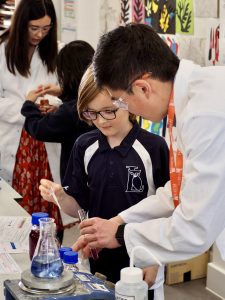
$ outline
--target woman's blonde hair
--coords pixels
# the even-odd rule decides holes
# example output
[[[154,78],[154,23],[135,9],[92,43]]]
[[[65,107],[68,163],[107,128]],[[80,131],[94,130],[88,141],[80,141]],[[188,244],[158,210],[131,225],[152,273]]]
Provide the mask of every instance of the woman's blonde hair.
[[[78,92],[77,109],[78,114],[80,119],[84,121],[90,125],[92,125],[91,121],[84,118],[82,114],[82,112],[86,110],[88,106],[88,105],[101,91],[101,90],[97,85],[95,81],[94,76],[93,65],[91,64],[86,71],[82,77]],[[137,119],[135,115],[130,113],[130,114],[129,118],[131,122],[133,122]]]

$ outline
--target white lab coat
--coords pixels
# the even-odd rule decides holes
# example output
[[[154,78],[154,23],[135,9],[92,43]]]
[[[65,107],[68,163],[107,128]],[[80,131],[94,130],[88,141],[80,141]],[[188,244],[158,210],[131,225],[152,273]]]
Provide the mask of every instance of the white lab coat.
[[[163,264],[191,258],[204,252],[210,247],[225,227],[225,67],[200,67],[187,60],[182,60],[175,79],[174,90],[174,97],[177,125],[177,132],[178,146],[184,155],[184,164],[183,177],[180,198],[181,204],[174,210],[169,181],[164,187],[157,190],[156,194],[147,198],[123,212],[119,214],[126,223],[124,236],[127,249],[129,254],[134,246],[141,245],[147,247]],[[140,267],[155,264],[154,259],[142,251],[138,251],[136,257],[135,264]]]
[[[30,71],[31,75],[27,78],[21,76],[17,71],[15,76],[11,73],[10,73],[6,65],[5,50],[5,43],[0,44],[0,151],[1,157],[0,166],[0,174],[7,182],[12,183],[12,176],[14,168],[16,155],[24,122],[24,118],[20,112],[23,103],[26,99],[27,92],[41,84],[53,83],[57,82],[55,74],[48,74],[46,68],[42,63],[37,50],[34,52],[31,63]],[[50,167],[55,182],[60,182],[59,171],[60,154],[61,146],[60,144],[52,143],[45,143],[49,161]]]

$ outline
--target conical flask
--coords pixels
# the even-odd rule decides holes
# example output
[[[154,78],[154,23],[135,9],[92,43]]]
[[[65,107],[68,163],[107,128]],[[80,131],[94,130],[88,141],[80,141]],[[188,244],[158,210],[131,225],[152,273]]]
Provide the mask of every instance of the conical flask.
[[[60,258],[59,251],[55,238],[55,224],[53,218],[39,218],[40,228],[40,235],[31,264],[31,272],[35,277],[44,278],[55,278],[61,276],[63,269],[63,264]]]

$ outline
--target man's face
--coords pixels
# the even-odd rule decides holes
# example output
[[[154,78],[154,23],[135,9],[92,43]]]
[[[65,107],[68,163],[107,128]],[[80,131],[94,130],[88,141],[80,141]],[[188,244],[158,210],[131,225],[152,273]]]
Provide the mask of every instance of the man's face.
[[[153,122],[159,122],[166,116],[168,107],[168,100],[166,101],[157,96],[157,93],[149,92],[143,87],[141,85],[137,86],[134,84],[132,87],[132,93],[128,93],[122,90],[113,90],[108,87],[106,89],[110,95],[112,102],[119,107],[121,107],[138,116],[142,116],[144,118],[152,121]]]

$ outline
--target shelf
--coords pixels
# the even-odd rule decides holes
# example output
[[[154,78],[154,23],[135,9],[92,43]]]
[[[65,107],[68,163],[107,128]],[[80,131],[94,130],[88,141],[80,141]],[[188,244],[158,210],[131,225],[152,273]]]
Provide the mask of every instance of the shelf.
[[[11,18],[14,13],[15,9],[15,4],[12,3],[12,5],[8,4],[0,4],[0,32],[5,31],[10,26],[11,22]]]
[[[3,3],[1,7],[8,10],[15,10],[15,6],[4,4]]]
[[[11,17],[13,15],[14,11],[8,10],[0,9],[0,15],[5,16],[10,16]]]

